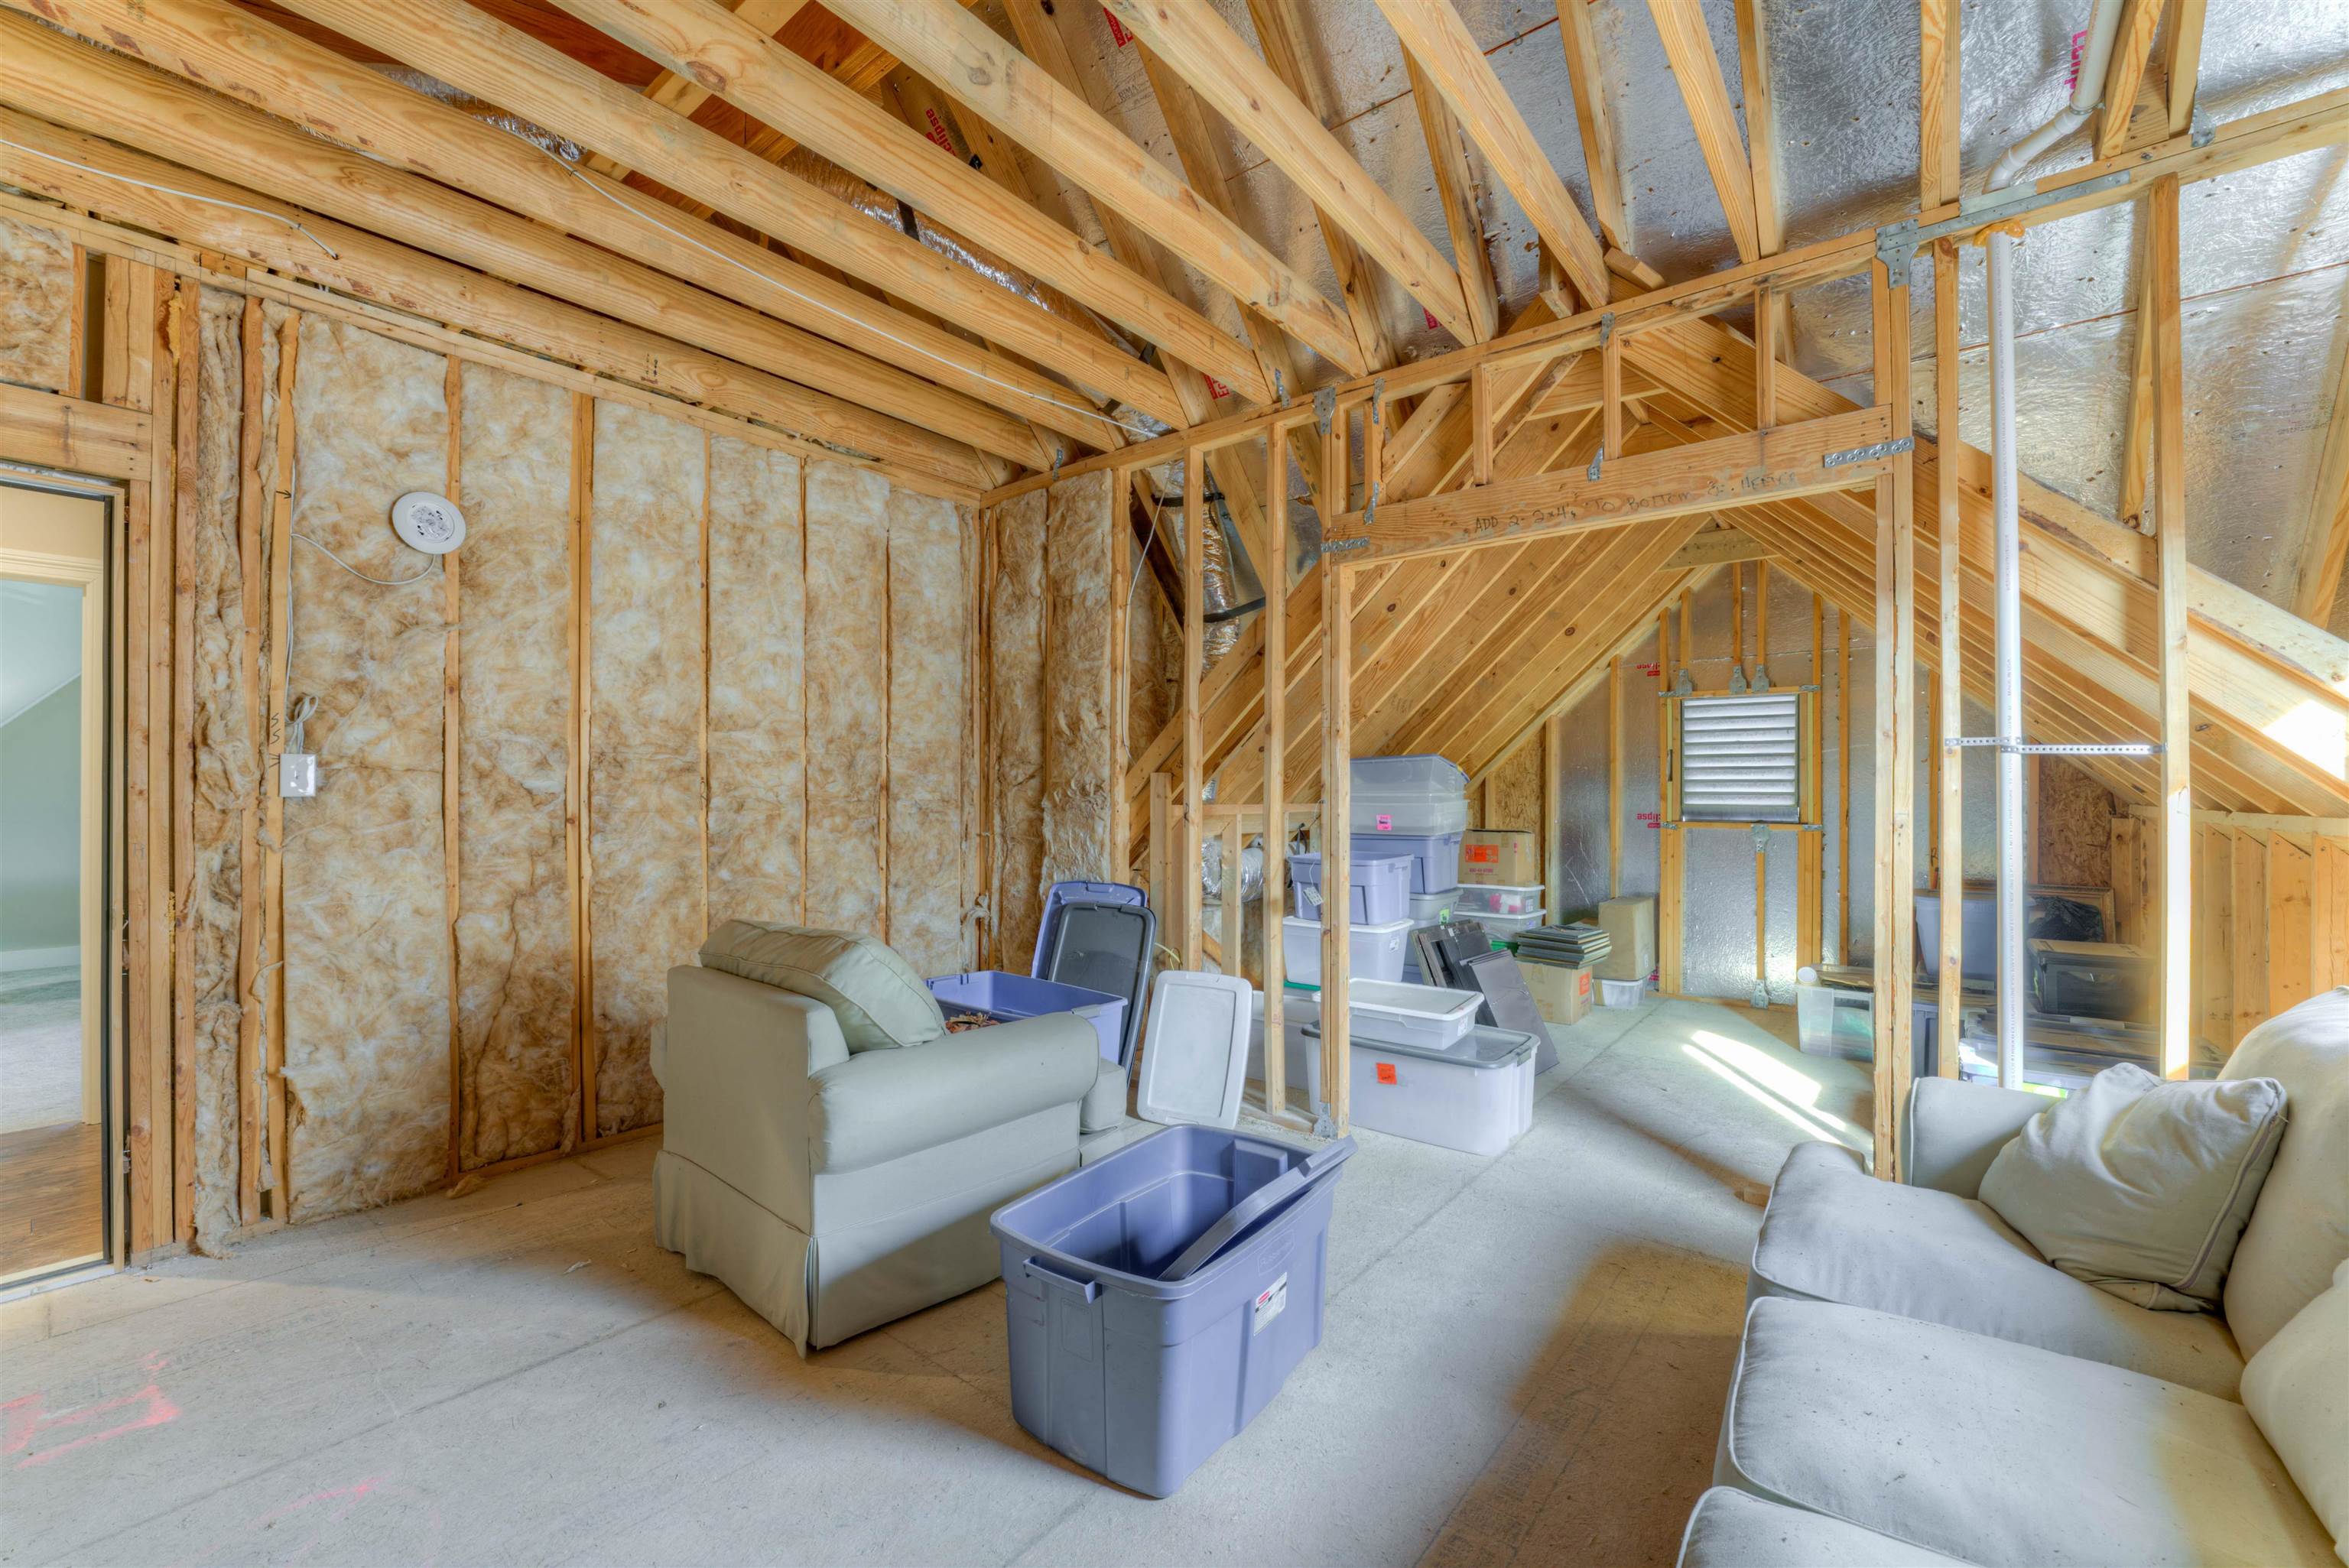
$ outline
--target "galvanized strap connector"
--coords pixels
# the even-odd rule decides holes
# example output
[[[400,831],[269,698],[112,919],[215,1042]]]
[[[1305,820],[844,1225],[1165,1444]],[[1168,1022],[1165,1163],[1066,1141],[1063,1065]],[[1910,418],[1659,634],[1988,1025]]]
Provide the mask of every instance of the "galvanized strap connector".
[[[2089,756],[2152,757],[2161,755],[2165,748],[2158,742],[2090,744],[2033,744],[2016,738],[1991,736],[1946,738],[1943,748],[1951,751],[1970,748],[1986,748],[2010,754],[2035,756]]]
[[[1914,450],[1914,436],[1906,436],[1861,447],[1827,452],[1823,456],[1822,466],[1829,469],[1892,457]]]

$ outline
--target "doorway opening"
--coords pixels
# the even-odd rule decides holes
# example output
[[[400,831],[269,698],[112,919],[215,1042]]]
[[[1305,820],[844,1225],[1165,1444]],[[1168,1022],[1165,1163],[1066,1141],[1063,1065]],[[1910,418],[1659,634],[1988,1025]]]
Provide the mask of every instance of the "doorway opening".
[[[114,1184],[106,1150],[114,1145],[108,977],[116,971],[109,937],[109,603],[108,573],[113,509],[108,493],[0,480],[0,1289],[108,1259]]]

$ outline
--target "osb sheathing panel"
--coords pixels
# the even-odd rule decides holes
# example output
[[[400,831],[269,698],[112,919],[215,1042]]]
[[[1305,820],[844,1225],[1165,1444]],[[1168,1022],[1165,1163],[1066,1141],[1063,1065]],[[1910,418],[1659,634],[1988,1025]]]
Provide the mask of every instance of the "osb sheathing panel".
[[[988,710],[996,833],[995,899],[998,913],[994,962],[1017,967],[1019,955],[1032,954],[1040,918],[1044,852],[1043,813],[1045,695],[1044,677],[1044,579],[1046,496],[1031,490],[1002,504],[995,512],[995,563],[988,632],[991,679]]]
[[[888,680],[888,483],[865,469],[818,460],[808,465],[806,510],[807,920],[813,926],[866,933],[886,939],[882,804],[887,786]]]
[[[72,242],[56,231],[0,216],[0,380],[52,391],[78,391],[79,384],[71,363],[71,325],[74,292],[74,252]]]
[[[949,501],[894,488],[888,498],[889,688],[888,775],[888,917],[890,944],[923,975],[951,974],[969,967],[964,946],[964,741],[968,726],[968,583],[964,553],[967,512]]]
[[[1113,475],[1100,470],[1050,488],[1045,529],[1044,769],[1041,810],[1042,849],[1040,881],[1044,885],[1069,880],[1114,880],[1110,851],[1112,766],[1110,552]]]
[[[387,508],[400,493],[445,486],[449,434],[442,358],[316,316],[303,318],[294,398],[297,455],[292,527],[370,577],[419,580],[399,588],[364,583],[306,543],[294,546],[290,692],[317,698],[306,741],[321,760],[318,796],[285,804],[285,1051],[292,1218],[307,1221],[414,1194],[442,1178],[447,1161],[450,983],[441,820],[442,692],[445,632],[440,574],[386,526]]]
[[[2033,812],[2038,845],[2036,880],[2044,883],[2095,887],[2114,886],[2111,845],[2111,821],[2116,813],[2113,796],[2081,769],[2059,759],[2042,758],[2037,762],[2037,791]]]
[[[460,481],[469,531],[460,561],[461,601],[458,960],[460,1161],[467,1169],[564,1146],[576,1124],[573,1050],[574,956],[565,831],[573,716],[569,643],[572,576],[570,529],[571,394],[491,366],[467,365],[461,375]]]
[[[709,907],[713,924],[734,917],[797,924],[800,919],[804,794],[802,628],[804,618],[800,463],[793,455],[714,435],[709,448]]]
[[[666,971],[691,959],[705,932],[702,874],[703,602],[700,550],[707,469],[704,434],[691,426],[623,405],[599,401],[595,408],[592,547],[591,905],[596,1119],[599,1134],[616,1133],[661,1119],[661,1092],[650,1071],[649,1031],[666,1014]]]
[[[237,1069],[242,1006],[237,984],[246,811],[256,802],[259,762],[241,668],[246,614],[239,531],[239,463],[243,410],[242,296],[206,289],[200,297],[196,465],[181,546],[186,552],[193,640],[189,657],[193,700],[193,783],[190,806],[191,871],[184,915],[191,977],[194,1048],[194,1239],[198,1249],[237,1227],[240,1139]]]

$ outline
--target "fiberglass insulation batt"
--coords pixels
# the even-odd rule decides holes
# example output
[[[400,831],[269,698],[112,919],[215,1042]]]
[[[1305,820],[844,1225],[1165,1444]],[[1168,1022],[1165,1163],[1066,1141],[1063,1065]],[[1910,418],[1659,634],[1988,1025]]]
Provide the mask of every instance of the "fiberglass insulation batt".
[[[709,438],[709,906],[712,925],[735,918],[789,924],[801,922],[804,784],[802,629],[804,619],[800,459],[791,454],[715,434]]]
[[[190,802],[191,866],[183,920],[187,931],[197,1091],[195,1095],[194,1225],[199,1246],[237,1227],[241,1145],[236,1077],[243,1012],[238,988],[246,841],[254,830],[262,759],[257,745],[254,671],[245,668],[247,616],[262,607],[245,601],[246,568],[240,539],[244,300],[233,294],[204,289],[199,300],[197,419],[193,505],[183,510],[180,544],[191,596],[193,786]],[[252,562],[256,586],[267,581]]]
[[[887,866],[888,941],[921,975],[947,975],[968,968],[964,947],[964,744],[968,727],[968,645],[969,573],[965,554],[967,512],[950,501],[906,490],[893,490],[888,497],[889,691]]]
[[[445,624],[440,573],[384,526],[389,498],[446,486],[450,438],[443,358],[314,315],[302,319],[293,400],[296,446],[292,530],[311,542],[293,544],[289,693],[317,697],[306,740],[321,759],[317,797],[285,802],[285,1063],[292,1219],[304,1222],[414,1194],[444,1175],[448,1152],[450,977],[441,798]],[[390,582],[419,579],[398,587],[363,582],[352,571]]]
[[[1115,881],[1110,841],[1113,755],[1112,740],[1111,575],[1112,474],[1101,470],[1050,487],[1045,527],[1046,644],[1044,673],[1045,717],[1041,884],[1079,879]]]
[[[1023,971],[1035,944],[1040,915],[1043,855],[1044,710],[1044,581],[1046,496],[1032,490],[1003,503],[995,512],[995,563],[990,599],[990,711],[993,797],[998,841],[994,882],[998,916],[993,963]]]
[[[833,462],[816,461],[808,466],[806,511],[807,924],[885,936],[882,804],[886,788],[888,714],[888,482],[878,474]]]
[[[69,391],[78,388],[78,367],[70,364],[75,252],[73,242],[55,231],[0,215],[0,380],[51,391]]]
[[[591,575],[590,913],[596,1131],[607,1135],[660,1120],[662,1095],[650,1069],[650,1031],[666,1013],[666,971],[690,962],[705,933],[702,845],[703,613],[700,555],[707,464],[705,437],[698,428],[623,405],[599,400],[595,409]]]
[[[460,400],[460,499],[469,524],[459,562],[461,609],[457,945],[460,1163],[465,1170],[564,1146],[576,1121],[573,1051],[574,957],[566,827],[573,726],[571,614],[574,568],[571,536],[572,394],[488,366],[464,366]]]

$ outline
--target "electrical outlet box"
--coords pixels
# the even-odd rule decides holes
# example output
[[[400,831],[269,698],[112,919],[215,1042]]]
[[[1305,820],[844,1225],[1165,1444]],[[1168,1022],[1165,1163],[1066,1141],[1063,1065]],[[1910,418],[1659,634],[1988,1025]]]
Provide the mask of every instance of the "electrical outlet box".
[[[285,753],[278,756],[278,789],[281,798],[313,798],[317,793],[317,768],[316,755],[307,753]]]

